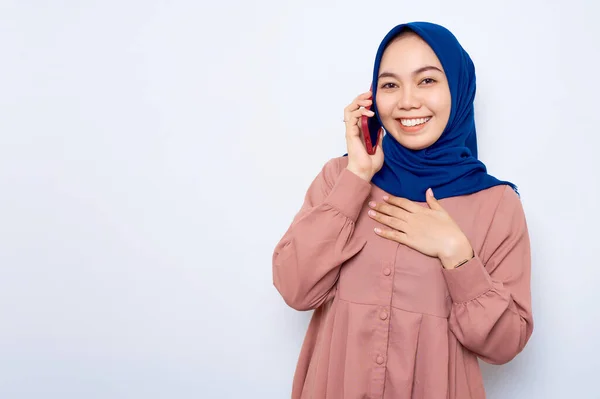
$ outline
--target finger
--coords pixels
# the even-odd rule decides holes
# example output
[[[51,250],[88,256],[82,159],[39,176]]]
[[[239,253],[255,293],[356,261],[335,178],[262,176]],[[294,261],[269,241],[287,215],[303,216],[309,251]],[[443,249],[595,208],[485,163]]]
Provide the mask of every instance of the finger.
[[[401,208],[391,205],[384,203],[376,203],[372,201],[368,204],[372,209],[384,215],[391,216],[403,221],[407,221],[407,217],[409,212]]]
[[[346,120],[351,116],[352,112],[354,112],[360,109],[360,107],[356,104],[351,104],[345,108],[344,111],[344,120]]]
[[[370,210],[368,213],[371,218],[382,224],[392,228],[393,229],[406,233],[406,229],[408,228],[408,224],[404,221],[400,219],[380,213],[373,210]]]
[[[372,104],[372,100],[370,99],[372,96],[371,90],[356,97],[349,105],[344,108],[344,120],[349,119],[349,113],[359,109],[362,107],[366,107]]]
[[[354,119],[354,114],[352,113],[358,112],[361,110],[360,106],[354,102],[353,102],[344,109],[344,122],[349,122],[353,117]],[[356,123],[356,121],[353,122]]]
[[[359,95],[356,99],[367,99],[372,97],[372,93],[370,90]]]
[[[344,113],[351,113],[360,109],[363,107],[371,106],[369,105],[373,104],[371,100],[363,100],[359,101],[356,101],[350,104],[344,109]]]
[[[350,113],[350,116],[353,118],[360,118],[360,116],[364,115],[368,117],[370,117],[374,116],[374,112],[365,108],[360,108]]]
[[[402,244],[410,246],[408,241],[409,241],[408,237],[406,233],[395,230],[383,229],[377,227],[373,230],[376,234],[382,237]]]
[[[401,208],[411,213],[416,213],[422,211],[424,208],[416,203],[405,198],[392,196],[384,196],[383,198],[386,202]]]
[[[434,196],[433,192],[431,188],[429,188],[426,192],[426,201],[429,207],[433,210],[443,210],[442,206],[441,205]]]
[[[358,125],[358,122],[361,116],[366,115],[364,116],[370,117],[374,116],[374,112],[366,109],[365,108],[361,108],[347,114],[345,114],[344,121],[348,127],[348,125]]]

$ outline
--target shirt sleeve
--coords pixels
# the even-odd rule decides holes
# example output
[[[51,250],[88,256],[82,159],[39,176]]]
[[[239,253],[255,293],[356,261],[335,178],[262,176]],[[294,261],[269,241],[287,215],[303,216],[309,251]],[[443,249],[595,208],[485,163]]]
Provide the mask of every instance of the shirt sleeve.
[[[502,364],[508,362],[523,350],[533,331],[530,284],[531,268],[530,242],[526,220],[520,200],[512,188],[507,187],[495,213],[481,251],[482,257],[478,254],[460,268],[444,270],[444,274],[453,303],[449,320],[450,329],[463,346],[475,353],[486,362],[494,364]]]
[[[302,207],[293,220],[290,226],[275,248],[272,260],[274,285],[288,305],[297,310],[306,310],[315,309],[333,297],[341,265],[360,251],[366,243],[366,239],[354,236],[355,223],[366,199],[370,195],[371,184],[341,166],[338,159],[333,159],[327,163],[308,189]]]

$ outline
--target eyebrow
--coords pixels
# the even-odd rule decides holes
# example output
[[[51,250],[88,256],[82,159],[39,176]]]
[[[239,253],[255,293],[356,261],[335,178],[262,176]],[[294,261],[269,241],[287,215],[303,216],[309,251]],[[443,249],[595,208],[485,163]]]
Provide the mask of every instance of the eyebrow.
[[[420,68],[416,70],[411,74],[413,75],[417,75],[423,72],[431,70],[436,70],[442,73],[444,73],[441,69],[437,68],[438,67],[428,65]],[[387,77],[391,77],[400,80],[398,76],[398,75],[395,74],[391,72],[382,72],[378,77],[379,79]]]

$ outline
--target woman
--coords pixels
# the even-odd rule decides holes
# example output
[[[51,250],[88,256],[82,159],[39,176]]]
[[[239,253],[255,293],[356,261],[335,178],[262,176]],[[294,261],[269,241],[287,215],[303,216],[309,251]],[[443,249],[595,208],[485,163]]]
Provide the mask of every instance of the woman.
[[[309,187],[302,208],[275,249],[273,257],[273,282],[288,305],[298,310],[315,309],[301,351],[293,383],[292,398],[350,398],[477,399],[486,397],[477,358],[496,365],[508,362],[524,348],[533,330],[530,287],[530,245],[525,217],[515,186],[489,175],[478,158],[474,119],[475,73],[471,59],[450,31],[438,25],[421,22],[398,25],[382,41],[375,60],[372,91],[358,96],[344,111],[348,156],[331,159]],[[372,139],[376,137],[378,123],[387,131],[373,156],[366,151],[359,122],[362,115],[370,117]]]

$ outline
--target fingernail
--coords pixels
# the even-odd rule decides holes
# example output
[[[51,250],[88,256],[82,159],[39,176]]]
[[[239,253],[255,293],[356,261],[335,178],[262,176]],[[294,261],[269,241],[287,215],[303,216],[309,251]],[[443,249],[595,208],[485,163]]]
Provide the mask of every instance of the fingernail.
[[[427,195],[432,196],[433,196],[433,192],[431,188],[428,188],[427,193]]]
[[[370,206],[374,208],[376,205],[376,204],[374,201],[370,201],[369,203],[369,207]]]
[[[381,229],[379,228],[374,228],[374,231],[379,234],[380,232],[381,234]]]
[[[385,201],[389,200],[389,196],[385,195],[383,197],[384,202]]]
[[[369,215],[374,217],[375,215],[376,217],[376,212],[372,210],[371,209],[368,213]]]

